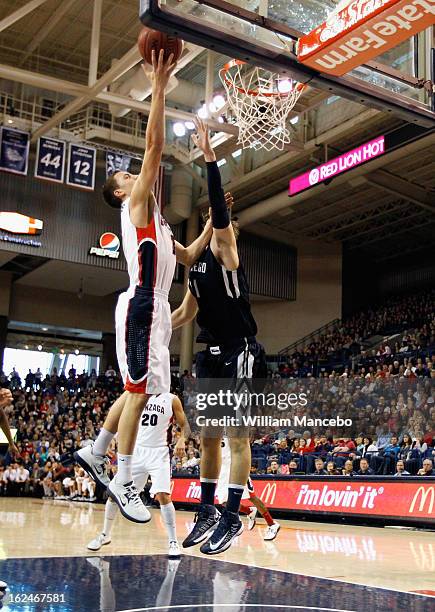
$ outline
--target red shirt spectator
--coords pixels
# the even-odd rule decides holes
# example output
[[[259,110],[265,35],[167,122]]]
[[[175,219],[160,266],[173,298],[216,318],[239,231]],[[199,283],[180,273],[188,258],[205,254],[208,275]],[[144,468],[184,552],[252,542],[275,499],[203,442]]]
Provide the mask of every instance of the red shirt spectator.
[[[344,457],[348,456],[348,454],[355,451],[356,449],[354,442],[351,439],[347,440],[342,439],[338,441],[338,445],[334,448],[333,453],[335,456],[340,457]]]

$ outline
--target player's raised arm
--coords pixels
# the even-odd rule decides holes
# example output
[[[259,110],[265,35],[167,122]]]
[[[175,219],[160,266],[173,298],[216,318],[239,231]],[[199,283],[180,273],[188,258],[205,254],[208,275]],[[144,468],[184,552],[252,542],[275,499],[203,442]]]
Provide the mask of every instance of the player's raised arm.
[[[130,200],[130,217],[133,224],[137,227],[144,227],[148,225],[154,204],[154,198],[151,193],[157,178],[165,141],[165,90],[171,75],[176,65],[173,61],[173,53],[165,62],[164,57],[164,52],[162,48],[157,59],[154,50],[152,54],[152,72],[148,73],[144,67],[145,72],[152,83],[152,97],[151,108],[146,131],[146,148],[141,170],[132,189]]]
[[[195,318],[198,311],[198,306],[197,302],[195,298],[189,289],[188,289],[182,303],[178,308],[173,311],[171,315],[172,327],[173,330],[178,328],[186,324],[191,321]]]
[[[239,260],[235,234],[231,223],[229,211],[222,186],[220,172],[216,161],[216,157],[210,143],[208,127],[199,117],[195,121],[197,133],[192,136],[194,142],[203,152],[207,167],[208,190],[211,212],[211,216],[213,231],[211,242],[211,246],[213,253],[226,269],[231,270],[237,269],[239,265]]]
[[[212,236],[212,229],[211,220],[208,220],[202,232],[189,246],[185,247],[176,241],[175,240],[176,257],[178,262],[186,266],[190,266],[193,265],[209,243]]]

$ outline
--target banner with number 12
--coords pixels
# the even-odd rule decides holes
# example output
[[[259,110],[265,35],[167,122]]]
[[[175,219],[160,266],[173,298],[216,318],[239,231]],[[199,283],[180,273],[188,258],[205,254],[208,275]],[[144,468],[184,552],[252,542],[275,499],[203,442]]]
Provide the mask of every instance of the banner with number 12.
[[[96,149],[91,147],[86,147],[81,145],[70,143],[69,146],[69,153],[67,179],[66,184],[88,190],[94,190],[95,184],[96,158]]]
[[[38,139],[35,169],[35,177],[42,179],[60,183],[64,182],[64,172],[65,160],[66,142],[46,137],[42,137]]]

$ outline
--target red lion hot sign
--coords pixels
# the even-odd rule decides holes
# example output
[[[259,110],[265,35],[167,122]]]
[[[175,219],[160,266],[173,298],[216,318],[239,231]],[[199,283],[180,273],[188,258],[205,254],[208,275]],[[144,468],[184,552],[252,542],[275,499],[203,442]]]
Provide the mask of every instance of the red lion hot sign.
[[[254,480],[255,492],[268,507],[290,511],[328,513],[339,513],[343,515],[365,515],[420,520],[435,523],[435,482],[429,481],[425,482],[409,480],[404,477],[393,481],[377,481],[366,479],[351,479],[344,481],[336,481],[324,479],[314,480]],[[200,480],[185,478],[178,478],[173,481],[173,500],[177,502],[198,502],[200,495]]]
[[[341,10],[331,14],[325,22],[310,33],[301,37],[298,44],[298,57],[299,61],[321,72],[340,76],[396,46],[405,40],[435,24],[435,0],[354,0]]]

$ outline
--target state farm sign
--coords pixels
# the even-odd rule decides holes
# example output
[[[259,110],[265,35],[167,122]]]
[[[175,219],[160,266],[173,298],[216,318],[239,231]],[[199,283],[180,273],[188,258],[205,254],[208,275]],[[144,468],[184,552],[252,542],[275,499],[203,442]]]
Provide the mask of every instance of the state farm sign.
[[[340,76],[396,46],[405,40],[435,24],[435,0],[354,0],[348,6],[333,14],[321,25],[310,33],[301,37],[298,44],[298,58],[300,62],[325,73]]]
[[[404,477],[392,479],[378,480],[352,478],[340,480],[321,478],[309,480],[254,480],[255,493],[269,508],[298,512],[323,513],[321,514],[338,513],[344,516],[350,515],[396,518],[435,524],[435,481],[428,479],[424,481]],[[200,480],[185,478],[175,478],[172,495],[175,502],[183,502],[198,503],[200,496]]]

